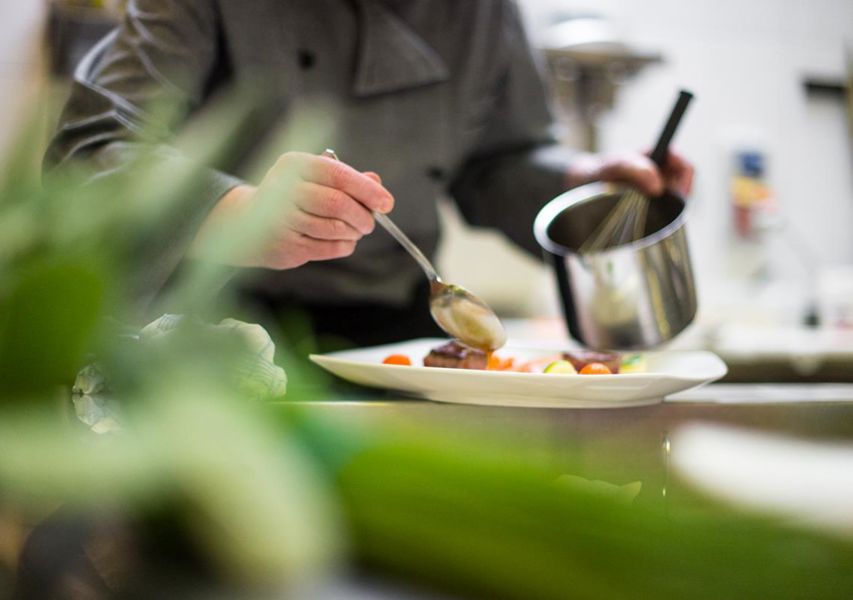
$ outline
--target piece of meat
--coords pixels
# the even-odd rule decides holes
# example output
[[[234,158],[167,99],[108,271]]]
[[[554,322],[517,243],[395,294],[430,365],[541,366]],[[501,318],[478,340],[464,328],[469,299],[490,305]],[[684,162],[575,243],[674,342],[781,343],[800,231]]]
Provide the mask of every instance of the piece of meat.
[[[563,352],[563,358],[571,363],[579,373],[583,367],[591,363],[600,363],[606,365],[613,374],[618,374],[621,363],[621,354],[610,352],[582,351]]]
[[[454,341],[452,341],[431,350],[429,354],[424,358],[423,362],[424,366],[429,367],[457,368],[464,369],[484,370],[487,368],[488,358],[486,353],[480,350],[468,347]]]

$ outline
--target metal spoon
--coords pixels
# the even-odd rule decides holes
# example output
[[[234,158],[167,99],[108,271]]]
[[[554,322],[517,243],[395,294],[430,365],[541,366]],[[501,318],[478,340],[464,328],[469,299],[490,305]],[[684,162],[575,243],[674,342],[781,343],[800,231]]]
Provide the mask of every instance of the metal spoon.
[[[489,352],[502,347],[506,341],[506,334],[500,321],[493,311],[484,301],[460,286],[444,283],[432,264],[414,243],[384,214],[372,211],[373,218],[412,256],[422,269],[430,282],[430,295],[429,299],[430,313],[437,324],[448,334],[464,344]],[[334,151],[327,148],[322,155],[339,161]]]

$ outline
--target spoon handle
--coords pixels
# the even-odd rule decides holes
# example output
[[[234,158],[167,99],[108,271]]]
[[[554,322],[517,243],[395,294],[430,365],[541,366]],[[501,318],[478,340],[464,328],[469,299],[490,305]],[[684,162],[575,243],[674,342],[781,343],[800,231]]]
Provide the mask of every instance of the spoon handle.
[[[373,217],[417,262],[431,282],[439,282],[440,278],[432,264],[422,252],[408,237],[403,231],[399,229],[387,215],[375,211],[371,211]],[[326,149],[321,155],[338,161],[339,159],[333,149]]]
[[[373,218],[414,258],[431,282],[436,282],[441,280],[432,264],[417,246],[397,226],[387,215],[372,210]]]

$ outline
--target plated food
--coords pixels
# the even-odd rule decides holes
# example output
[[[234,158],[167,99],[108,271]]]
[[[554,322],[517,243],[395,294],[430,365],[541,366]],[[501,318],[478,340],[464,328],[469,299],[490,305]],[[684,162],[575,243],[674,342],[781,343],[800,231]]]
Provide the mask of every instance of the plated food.
[[[531,359],[524,359],[498,352],[487,353],[464,345],[456,341],[451,341],[432,348],[422,360],[423,366],[443,368],[552,374],[557,375],[606,375],[627,372],[637,373],[646,370],[641,355],[578,350],[561,352]],[[411,366],[416,364],[409,355],[393,354],[382,359],[384,364],[404,365]]]
[[[666,396],[719,379],[726,374],[725,364],[713,353],[702,351],[648,351],[622,354],[618,374],[600,376],[574,375],[565,364],[576,370],[563,354],[571,349],[551,344],[516,343],[507,346],[487,357],[486,369],[423,366],[424,358],[446,344],[447,338],[422,338],[392,344],[311,355],[312,361],[340,378],[359,385],[383,389],[395,394],[458,404],[547,408],[615,408],[659,403]],[[397,355],[396,364],[382,364],[389,355]],[[554,364],[547,374],[544,369]]]
[[[464,345],[456,341],[452,341],[432,349],[429,353],[423,360],[424,366],[429,367],[455,368],[483,370],[488,368],[489,358],[494,353],[487,353]]]

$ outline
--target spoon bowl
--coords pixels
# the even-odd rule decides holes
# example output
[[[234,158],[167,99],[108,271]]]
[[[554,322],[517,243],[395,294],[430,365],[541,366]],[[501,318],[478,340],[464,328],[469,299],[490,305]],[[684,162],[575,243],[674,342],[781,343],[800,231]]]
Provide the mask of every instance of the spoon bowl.
[[[500,321],[490,307],[482,300],[464,288],[453,284],[446,284],[439,279],[432,281],[429,301],[431,316],[442,329],[453,337],[469,346],[489,352],[496,350],[506,343],[506,334]]]

